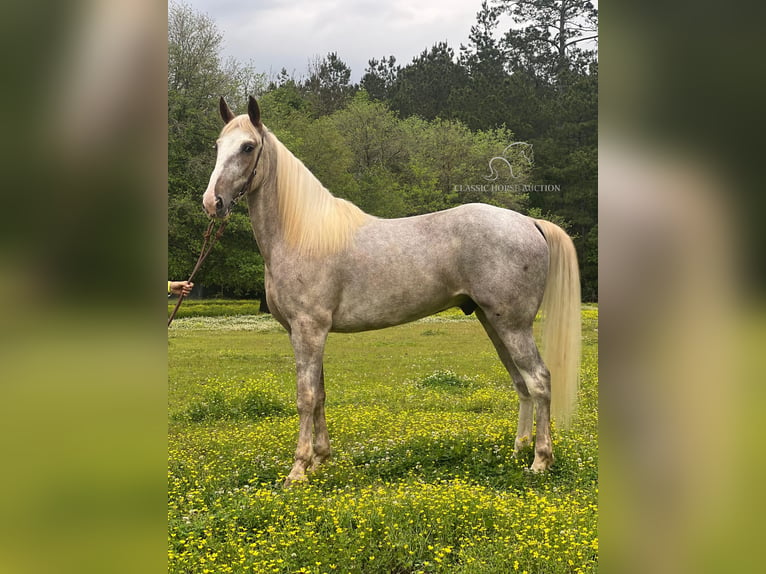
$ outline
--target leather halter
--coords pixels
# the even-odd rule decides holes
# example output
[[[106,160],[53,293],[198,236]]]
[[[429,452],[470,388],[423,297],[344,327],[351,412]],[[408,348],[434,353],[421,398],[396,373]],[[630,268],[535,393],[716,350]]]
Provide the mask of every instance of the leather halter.
[[[266,136],[265,133],[262,138],[261,146],[256,157],[255,164],[252,171],[250,175],[243,186],[237,194],[232,198],[230,206],[235,204],[241,197],[247,194],[254,178],[257,173],[257,169],[261,156],[263,150],[265,146]]]

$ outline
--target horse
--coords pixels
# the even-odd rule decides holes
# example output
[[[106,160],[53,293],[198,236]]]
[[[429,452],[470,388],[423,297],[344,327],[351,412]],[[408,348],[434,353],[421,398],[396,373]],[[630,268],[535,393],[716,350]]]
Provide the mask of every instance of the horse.
[[[216,142],[217,160],[201,202],[209,218],[226,219],[235,201],[245,198],[256,242],[265,262],[265,290],[269,310],[287,332],[295,354],[299,432],[294,463],[284,485],[303,481],[332,454],[325,418],[324,350],[328,332],[359,332],[404,324],[456,306],[467,314],[475,312],[512,381],[520,400],[514,455],[532,443],[534,418],[534,459],[529,470],[537,472],[547,471],[554,461],[551,436],[551,411],[557,424],[567,429],[575,406],[580,354],[580,286],[576,252],[570,236],[554,223],[485,204],[467,204],[434,213],[388,220],[367,214],[352,203],[332,195],[307,168],[262,124],[259,103],[250,95],[246,114],[235,116],[222,96],[218,107],[224,126]],[[533,323],[539,309],[544,322],[542,346],[547,362],[543,362],[533,336]]]

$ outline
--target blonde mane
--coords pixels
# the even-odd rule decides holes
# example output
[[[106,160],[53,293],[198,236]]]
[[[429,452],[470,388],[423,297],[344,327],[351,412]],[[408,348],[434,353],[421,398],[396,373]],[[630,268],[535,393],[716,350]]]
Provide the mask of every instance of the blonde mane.
[[[343,199],[334,197],[305,166],[302,162],[291,153],[274,135],[270,133],[269,138],[272,148],[276,153],[277,168],[276,181],[278,200],[278,210],[282,228],[283,237],[287,244],[297,249],[301,254],[311,256],[326,255],[339,252],[347,247],[353,239],[354,232],[371,217],[353,204]]]

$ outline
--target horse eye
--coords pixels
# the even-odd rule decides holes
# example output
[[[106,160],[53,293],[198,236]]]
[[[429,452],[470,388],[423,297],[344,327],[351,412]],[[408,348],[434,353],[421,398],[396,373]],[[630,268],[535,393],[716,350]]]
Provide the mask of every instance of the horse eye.
[[[250,153],[254,150],[255,146],[251,144],[244,144],[242,147],[242,151],[246,153]]]

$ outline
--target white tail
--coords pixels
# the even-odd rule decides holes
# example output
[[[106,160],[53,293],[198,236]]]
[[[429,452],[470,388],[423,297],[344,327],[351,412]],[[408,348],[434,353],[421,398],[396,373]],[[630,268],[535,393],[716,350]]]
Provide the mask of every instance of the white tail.
[[[549,271],[545,290],[541,306],[541,313],[543,324],[542,349],[543,359],[551,374],[551,415],[561,427],[568,428],[577,402],[577,397],[581,344],[580,284],[577,256],[572,240],[559,226],[544,220],[535,220],[545,237],[549,247]]]

